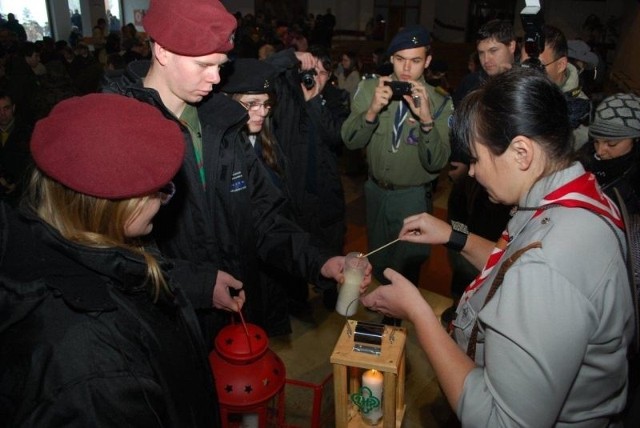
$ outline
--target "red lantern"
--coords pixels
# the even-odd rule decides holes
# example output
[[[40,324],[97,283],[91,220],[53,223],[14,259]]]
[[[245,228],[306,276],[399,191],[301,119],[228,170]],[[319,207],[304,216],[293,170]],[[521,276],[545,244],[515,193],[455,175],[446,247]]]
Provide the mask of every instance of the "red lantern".
[[[234,324],[224,327],[215,339],[215,349],[209,355],[210,365],[214,375],[221,413],[222,426],[232,428],[238,427],[247,428],[283,427],[285,419],[284,410],[284,387],[286,374],[283,362],[275,353],[268,348],[268,338],[266,332],[258,326],[245,323],[243,319],[241,324]]]

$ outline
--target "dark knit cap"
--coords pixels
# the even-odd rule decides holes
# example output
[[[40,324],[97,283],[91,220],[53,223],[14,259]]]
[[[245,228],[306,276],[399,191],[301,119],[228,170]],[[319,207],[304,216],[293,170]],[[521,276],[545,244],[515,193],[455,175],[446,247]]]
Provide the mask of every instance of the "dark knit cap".
[[[143,27],[150,37],[166,49],[177,54],[185,56],[202,56],[214,53],[226,53],[233,48],[233,38],[237,23],[235,17],[227,11],[218,0],[150,0],[150,5],[143,19]]]
[[[135,99],[113,94],[91,94],[86,96],[67,99],[57,104],[48,116],[36,124],[31,141],[31,152],[36,165],[48,176],[77,192],[104,199],[122,199],[146,195],[161,188],[171,180],[180,168],[184,153],[184,138],[177,123],[166,118],[157,108]]]
[[[640,137],[640,97],[632,94],[622,93],[618,93],[604,99],[598,106],[596,110],[594,119],[589,127],[589,135],[593,138],[614,140]]]
[[[428,30],[424,27],[420,25],[410,25],[399,31],[392,40],[387,50],[387,55],[392,55],[396,52],[401,50],[414,48],[424,46],[428,46],[430,43],[430,36]]]
[[[274,92],[274,80],[277,75],[277,69],[272,65],[266,62],[253,58],[239,58],[223,68],[223,82],[221,86],[222,91],[228,93],[270,93]]]

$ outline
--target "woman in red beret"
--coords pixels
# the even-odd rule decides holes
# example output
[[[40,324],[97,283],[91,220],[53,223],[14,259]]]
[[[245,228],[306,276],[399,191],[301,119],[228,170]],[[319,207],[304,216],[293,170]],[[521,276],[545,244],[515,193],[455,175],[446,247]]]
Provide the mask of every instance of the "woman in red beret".
[[[213,383],[195,312],[181,289],[171,281],[169,265],[141,239],[153,229],[153,217],[173,193],[172,179],[183,161],[184,145],[179,127],[150,105],[118,95],[98,94],[63,101],[36,125],[31,144],[35,168],[19,211],[0,204],[0,405],[0,427],[111,426],[213,427],[220,426]]]

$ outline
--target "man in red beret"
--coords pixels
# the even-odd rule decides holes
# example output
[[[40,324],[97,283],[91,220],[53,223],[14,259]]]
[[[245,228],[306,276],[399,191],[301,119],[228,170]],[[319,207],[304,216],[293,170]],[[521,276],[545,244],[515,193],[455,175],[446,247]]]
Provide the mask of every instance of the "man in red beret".
[[[184,163],[175,179],[177,200],[156,218],[155,238],[164,254],[175,261],[177,278],[186,288],[195,307],[201,309],[204,338],[212,340],[220,327],[229,322],[229,315],[223,311],[243,311],[249,320],[268,329],[264,322],[270,309],[263,288],[259,285],[258,260],[264,261],[325,288],[342,279],[343,257],[333,257],[309,244],[309,236],[293,223],[285,219],[280,213],[284,199],[278,190],[274,187],[251,147],[239,138],[239,132],[247,121],[247,112],[243,106],[221,94],[211,94],[212,87],[220,81],[219,69],[228,59],[226,53],[233,48],[233,35],[237,20],[216,0],[190,0],[179,2],[168,0],[152,0],[142,25],[152,40],[152,63],[141,61],[132,62],[121,79],[108,81],[104,90],[134,97],[157,106],[168,117],[180,122],[187,147]]]

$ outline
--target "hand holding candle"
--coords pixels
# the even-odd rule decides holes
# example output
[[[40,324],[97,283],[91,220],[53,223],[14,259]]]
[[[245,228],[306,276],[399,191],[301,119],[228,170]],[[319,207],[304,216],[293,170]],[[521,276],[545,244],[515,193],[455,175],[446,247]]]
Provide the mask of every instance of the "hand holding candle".
[[[363,257],[361,253],[351,252],[345,257],[344,266],[344,281],[340,288],[336,306],[336,311],[343,316],[352,316],[357,310],[359,304],[360,286],[363,280],[368,263],[367,257]]]

